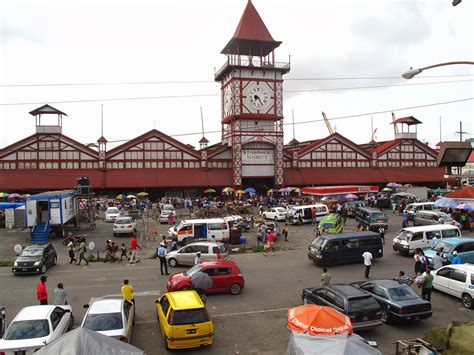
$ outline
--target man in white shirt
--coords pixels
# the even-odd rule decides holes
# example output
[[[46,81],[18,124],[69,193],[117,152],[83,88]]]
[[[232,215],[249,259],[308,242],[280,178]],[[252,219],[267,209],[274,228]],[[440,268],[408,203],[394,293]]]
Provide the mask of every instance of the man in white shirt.
[[[362,256],[364,260],[365,270],[365,278],[369,279],[370,268],[371,268],[372,263],[372,259],[373,257],[371,252],[367,251],[363,253]]]
[[[197,265],[201,263],[201,252],[197,252],[196,255],[194,262],[194,265]]]

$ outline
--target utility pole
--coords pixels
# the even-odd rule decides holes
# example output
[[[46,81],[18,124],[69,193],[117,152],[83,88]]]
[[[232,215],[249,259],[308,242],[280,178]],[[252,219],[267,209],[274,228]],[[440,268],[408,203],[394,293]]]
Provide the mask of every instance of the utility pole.
[[[468,132],[464,132],[462,129],[462,121],[460,121],[459,124],[460,124],[460,128],[459,131],[455,132],[456,133],[460,135],[460,142],[464,141],[463,140],[462,138],[463,134],[467,133]]]

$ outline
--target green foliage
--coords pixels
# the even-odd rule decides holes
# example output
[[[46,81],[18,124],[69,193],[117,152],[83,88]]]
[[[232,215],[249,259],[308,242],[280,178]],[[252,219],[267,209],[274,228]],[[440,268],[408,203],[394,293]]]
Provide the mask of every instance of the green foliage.
[[[0,259],[0,267],[11,267],[13,266],[13,262],[12,260],[8,260]]]
[[[252,250],[254,253],[258,253],[263,252],[263,247],[261,246],[257,246],[252,249]]]

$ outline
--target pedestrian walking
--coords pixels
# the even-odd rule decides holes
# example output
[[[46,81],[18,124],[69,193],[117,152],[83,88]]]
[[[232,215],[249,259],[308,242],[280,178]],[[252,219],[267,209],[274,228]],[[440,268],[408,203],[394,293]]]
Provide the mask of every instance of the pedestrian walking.
[[[385,244],[385,229],[382,227],[379,228],[379,233],[380,237],[382,240],[383,244]]]
[[[316,209],[314,206],[311,210],[312,221],[312,225],[315,225],[317,221],[316,220]]]
[[[112,242],[111,245],[111,261],[114,262],[118,260],[118,259],[116,255],[118,250],[118,246],[114,243],[116,242]]]
[[[211,235],[210,240],[210,242],[215,243],[216,243],[216,239],[215,235]]]
[[[168,221],[169,225],[174,225],[175,222],[173,221],[175,221],[174,214],[173,212],[170,212],[168,217]]]
[[[273,245],[276,238],[275,232],[271,229],[267,231],[267,233],[264,248],[264,256],[268,256],[268,252],[271,248],[272,252],[272,256],[273,254],[274,256],[275,250]]]
[[[125,279],[121,288],[121,293],[124,300],[130,304],[135,304],[134,295],[134,289],[132,285],[130,284],[128,279]]]
[[[178,249],[177,244],[177,239],[175,236],[172,240],[171,245],[171,251],[174,251]]]
[[[65,291],[62,283],[58,283],[57,286],[57,287],[54,291],[54,300],[55,300],[54,304],[57,305],[67,305],[68,303],[67,298],[67,294],[66,289]]]
[[[166,275],[169,275],[167,267],[167,263],[166,259],[167,251],[165,244],[162,242],[161,241],[160,246],[157,251],[157,255],[160,261],[160,267],[161,275],[164,275],[163,268],[164,267]]]
[[[106,253],[104,262],[111,260],[111,246],[112,242],[111,240],[107,240],[105,250],[104,248],[103,253]]]
[[[372,260],[373,256],[371,252],[367,251],[362,254],[362,256],[364,261],[365,269],[365,278],[369,279],[370,278],[369,275],[372,264]]]
[[[130,256],[129,263],[133,263],[139,262],[139,260],[137,254],[137,248],[141,248],[138,243],[137,239],[135,235],[132,235],[130,242],[131,258]]]
[[[259,245],[260,240],[262,243],[266,243],[265,242],[267,231],[267,225],[264,223],[262,223],[260,227],[261,235],[257,239]]]
[[[82,260],[84,260],[87,266],[89,263],[85,257],[85,254],[87,250],[85,242],[81,242],[79,248],[75,251],[79,252],[79,260],[77,261],[77,265],[80,265]]]
[[[47,278],[48,277],[44,275],[40,277],[40,282],[37,286],[37,297],[40,302],[40,305],[47,305],[48,303],[48,295],[46,287]]]
[[[201,263],[201,252],[197,252],[196,255],[194,262],[194,265],[197,265]]]
[[[330,273],[328,271],[326,267],[323,267],[322,272],[323,270],[323,272],[320,277],[320,286],[325,286],[329,285],[332,277]]]
[[[284,241],[288,241],[287,236],[288,238],[288,232],[289,226],[288,228],[288,223],[285,223],[283,228],[282,229],[282,233],[284,237]]]
[[[433,279],[434,279],[433,275],[431,275],[430,269],[426,269],[425,273],[421,276],[421,280],[419,286],[417,286],[422,288],[422,299],[431,302],[431,295],[433,287]]]
[[[71,239],[67,245],[67,248],[70,259],[69,263],[72,264],[73,262],[75,263],[77,261],[75,257],[74,244],[74,243]]]
[[[128,257],[127,253],[127,249],[124,242],[121,246],[120,249],[121,254],[120,257],[119,261],[120,263],[123,259],[124,256],[128,262],[130,258]]]

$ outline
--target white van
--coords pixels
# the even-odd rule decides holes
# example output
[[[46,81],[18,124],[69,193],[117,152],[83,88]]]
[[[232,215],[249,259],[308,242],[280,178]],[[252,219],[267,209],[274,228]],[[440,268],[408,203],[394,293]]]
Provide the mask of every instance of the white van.
[[[314,204],[312,205],[294,206],[289,209],[287,216],[287,218],[291,224],[295,224],[312,223],[312,207],[316,208],[316,221],[318,222],[329,214],[329,211],[326,205],[322,204]]]
[[[230,231],[229,224],[224,219],[218,218],[211,219],[196,219],[182,220],[177,226],[169,228],[168,235],[172,238],[177,237],[179,243],[185,245],[192,242],[197,239],[202,240],[210,240],[211,236],[214,236],[217,242],[222,242],[229,241],[230,237]]]
[[[444,238],[461,237],[461,232],[457,226],[444,224],[438,225],[429,225],[405,228],[401,229],[397,235],[393,240],[393,250],[397,251],[401,254],[412,255],[416,248],[426,249],[431,247],[431,240],[435,237],[439,240]]]
[[[404,211],[407,211],[409,216],[409,220],[414,220],[415,216],[418,211],[429,211],[436,210],[439,208],[434,205],[434,202],[422,202],[420,203],[412,203],[407,205]]]

